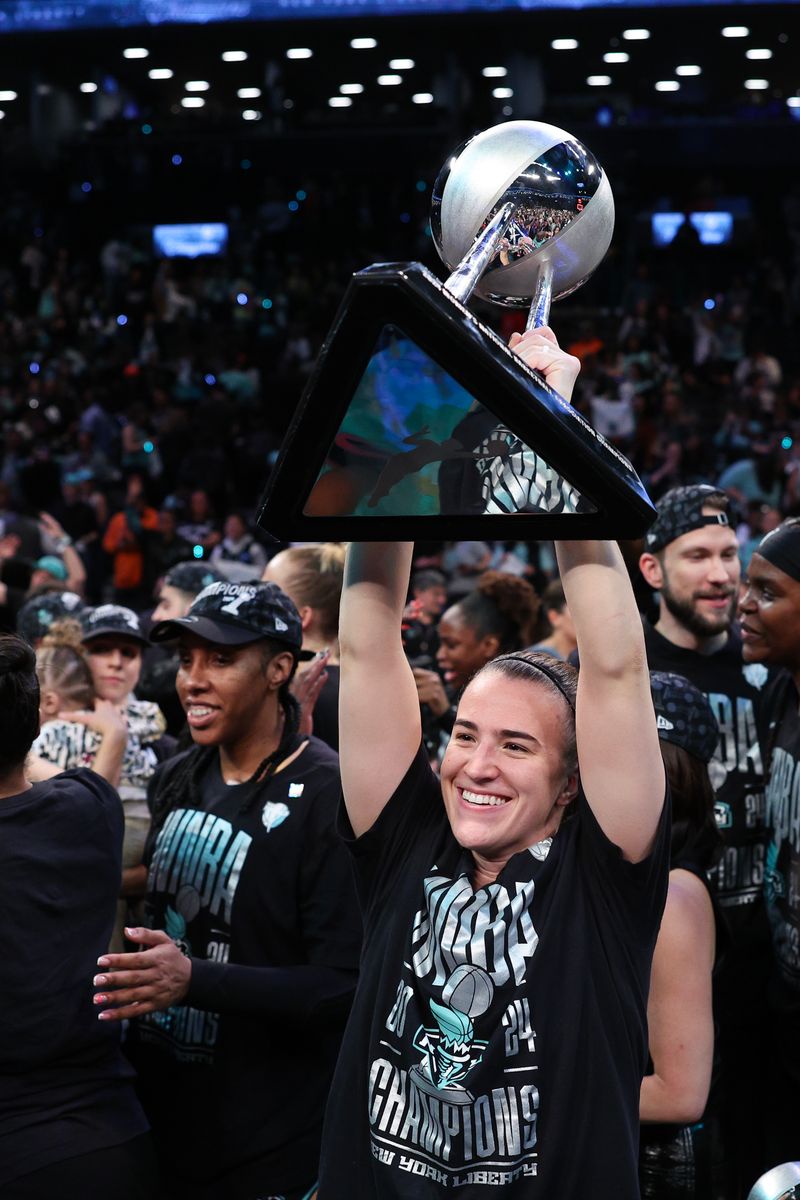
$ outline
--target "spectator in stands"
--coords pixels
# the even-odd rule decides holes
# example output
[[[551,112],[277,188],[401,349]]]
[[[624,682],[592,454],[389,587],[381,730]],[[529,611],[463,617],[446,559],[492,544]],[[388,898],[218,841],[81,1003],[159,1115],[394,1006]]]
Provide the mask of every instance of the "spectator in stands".
[[[568,609],[563,589],[560,580],[554,580],[545,588],[541,598],[541,610],[548,623],[549,629],[545,637],[533,645],[530,649],[550,654],[557,659],[568,660],[577,648],[577,642],[574,625]]]
[[[152,584],[152,543],[159,526],[158,512],[147,504],[143,477],[132,473],[127,484],[125,508],[112,516],[103,536],[103,548],[113,559],[113,578],[114,598],[120,604],[137,608],[146,606]]]
[[[259,579],[267,561],[267,555],[264,548],[249,531],[246,519],[241,512],[235,511],[228,514],[224,523],[222,541],[211,550],[210,560],[211,566],[221,575],[235,582]]]

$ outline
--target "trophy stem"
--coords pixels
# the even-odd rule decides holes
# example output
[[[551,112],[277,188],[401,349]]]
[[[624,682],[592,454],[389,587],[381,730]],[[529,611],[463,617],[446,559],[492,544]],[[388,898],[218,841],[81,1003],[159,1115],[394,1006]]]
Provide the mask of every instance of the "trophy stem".
[[[473,245],[469,252],[448,278],[444,285],[460,302],[466,303],[494,254],[512,219],[516,206],[513,202],[508,201],[500,208]]]
[[[544,326],[548,324],[552,299],[553,269],[549,264],[544,264],[538,279],[526,324],[526,331]]]

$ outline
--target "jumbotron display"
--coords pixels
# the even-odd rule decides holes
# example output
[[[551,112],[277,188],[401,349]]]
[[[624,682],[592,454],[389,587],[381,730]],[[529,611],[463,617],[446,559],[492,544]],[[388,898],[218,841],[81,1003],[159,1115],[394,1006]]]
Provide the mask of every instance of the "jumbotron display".
[[[164,24],[230,22],[342,17],[415,15],[450,12],[559,9],[576,7],[575,0],[126,0],[66,0],[51,4],[32,3],[28,0],[7,0],[0,8],[0,33],[77,28],[156,26]],[[618,8],[685,3],[685,0],[615,0]],[[607,6],[607,0],[581,0],[580,7]],[[771,0],[728,0],[729,6],[738,3],[767,3]],[[695,5],[717,4],[719,0],[693,0]]]

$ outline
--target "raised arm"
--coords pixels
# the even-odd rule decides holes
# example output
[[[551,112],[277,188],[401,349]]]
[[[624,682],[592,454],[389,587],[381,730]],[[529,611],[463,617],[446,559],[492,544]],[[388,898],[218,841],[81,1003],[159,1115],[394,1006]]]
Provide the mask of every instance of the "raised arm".
[[[370,828],[401,781],[411,763],[421,740],[421,717],[416,685],[402,647],[401,624],[410,573],[412,543],[352,543],[348,548],[340,613],[340,670],[339,749],[343,790],[347,811],[354,833],[358,836]]]
[[[586,797],[605,835],[620,848],[626,859],[635,863],[646,857],[651,849],[664,800],[665,782],[652,701],[642,625],[625,565],[617,544],[605,542],[559,542],[556,547],[561,578],[569,611],[575,624],[580,662],[576,710],[577,747],[581,779]]]

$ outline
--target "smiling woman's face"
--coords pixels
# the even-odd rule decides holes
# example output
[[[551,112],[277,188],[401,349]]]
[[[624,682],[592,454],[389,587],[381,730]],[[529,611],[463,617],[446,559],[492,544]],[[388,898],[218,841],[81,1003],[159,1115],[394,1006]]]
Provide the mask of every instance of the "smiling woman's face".
[[[514,854],[555,833],[566,806],[574,793],[575,776],[567,777],[564,760],[565,748],[564,701],[542,688],[522,680],[509,678],[489,669],[468,685],[462,697],[452,735],[442,763],[441,779],[444,804],[454,835],[460,845],[500,865]]]
[[[89,663],[97,696],[118,705],[125,703],[138,682],[141,669],[142,655],[141,645],[137,641],[117,635],[101,635],[85,643],[89,658]]]

